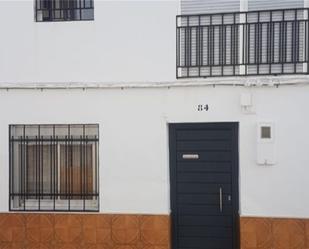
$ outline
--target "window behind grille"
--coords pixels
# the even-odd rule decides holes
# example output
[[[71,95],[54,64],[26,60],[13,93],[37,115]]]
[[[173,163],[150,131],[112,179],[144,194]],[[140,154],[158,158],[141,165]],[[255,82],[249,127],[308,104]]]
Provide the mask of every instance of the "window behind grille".
[[[35,0],[35,11],[36,9],[35,17],[37,22],[56,21],[69,21],[90,20],[94,20],[94,5],[93,0]]]
[[[10,135],[10,210],[55,211],[98,211],[99,199],[98,168],[98,159],[99,127],[95,124],[76,124],[72,125],[10,125],[9,129]]]

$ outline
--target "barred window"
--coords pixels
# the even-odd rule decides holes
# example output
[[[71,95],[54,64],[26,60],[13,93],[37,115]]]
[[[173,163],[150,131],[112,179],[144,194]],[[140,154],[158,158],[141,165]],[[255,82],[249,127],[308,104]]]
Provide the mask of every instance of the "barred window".
[[[42,125],[25,125],[9,125],[10,177],[10,210],[15,211],[99,211],[99,206],[98,155],[99,135],[99,126],[95,124]]]
[[[37,22],[56,21],[69,21],[90,20],[94,20],[94,5],[93,0],[35,0],[35,11],[36,9],[35,17]]]

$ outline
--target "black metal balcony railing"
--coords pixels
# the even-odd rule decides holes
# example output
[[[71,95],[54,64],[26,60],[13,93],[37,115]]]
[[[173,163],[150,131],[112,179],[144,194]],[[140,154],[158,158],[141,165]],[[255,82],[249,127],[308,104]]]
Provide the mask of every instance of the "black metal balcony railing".
[[[309,53],[308,44],[309,31],[308,30],[308,9],[285,9],[283,10],[275,10],[229,13],[190,15],[183,15],[177,16],[177,32],[176,36],[177,44],[176,73],[178,78],[206,77],[219,76],[262,75],[297,74],[305,74],[309,72],[308,53]]]

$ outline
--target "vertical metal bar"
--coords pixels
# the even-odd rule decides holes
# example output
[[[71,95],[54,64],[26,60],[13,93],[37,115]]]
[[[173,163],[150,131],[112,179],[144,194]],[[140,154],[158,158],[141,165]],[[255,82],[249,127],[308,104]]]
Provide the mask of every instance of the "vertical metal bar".
[[[258,37],[258,23],[257,23],[255,24],[254,25],[254,33],[255,31],[254,38],[255,45],[254,50],[254,64],[256,64],[257,66],[258,62],[258,55],[257,57],[258,51],[259,40]]]
[[[296,73],[296,44],[297,46],[296,42],[296,38],[297,40],[296,35],[297,35],[296,32],[296,26],[297,12],[298,11],[294,10],[294,19],[292,25],[292,60],[294,68],[294,73]]]
[[[85,125],[83,125],[83,209],[85,212],[85,202],[86,188],[85,183],[86,185],[85,172],[86,165],[85,156],[85,143],[86,145],[85,138]]]
[[[13,199],[13,190],[12,179],[14,178],[13,173],[13,149],[12,143],[13,145],[12,138],[12,127],[13,126],[9,125],[9,210],[13,210],[12,209],[11,203]]]
[[[249,59],[248,55],[250,52],[250,40],[247,38],[250,37],[250,28],[248,31],[248,13],[245,13],[246,25],[246,47],[245,54],[246,52],[245,59],[246,64],[245,67],[245,74],[248,75],[248,67]]]
[[[70,172],[69,177],[69,211],[71,208],[71,202],[72,194],[72,190],[73,174],[72,176],[73,168],[73,156],[72,158],[73,150],[73,144],[72,146],[73,141],[71,135],[71,127],[70,125],[68,126],[69,130],[69,146],[70,150],[69,157],[70,155],[69,162],[70,160],[69,167],[69,174]]]
[[[188,47],[187,40],[187,36],[188,22],[188,18],[187,21],[187,26],[184,27],[184,66],[187,67],[187,52],[188,54],[187,48],[188,50],[187,45]]]
[[[278,36],[279,42],[278,41],[279,45],[278,51],[279,53],[279,63],[282,63],[282,34],[283,36],[282,32],[283,34],[282,26],[282,22],[280,22],[279,25],[279,32]]]
[[[186,33],[187,31],[186,40],[187,38],[186,43],[186,51],[187,53],[186,58],[187,62],[186,60],[187,71],[188,77],[189,75],[189,68],[188,68],[190,65],[190,48],[191,50],[190,45],[190,32],[189,21],[189,17],[187,17],[187,22]]]
[[[275,32],[276,28],[275,27],[275,23],[272,22],[271,24],[272,30],[272,39],[271,44],[272,42],[271,49],[271,63],[274,63],[275,59],[274,57],[275,53],[275,46],[274,48],[275,44]]]
[[[22,182],[23,198],[23,204],[24,206],[23,208],[25,211],[26,207],[26,201],[25,182],[26,184],[25,177],[26,179],[25,175],[26,157],[25,145],[26,147],[25,130],[25,125],[23,125],[23,132],[22,145],[23,157],[20,159],[23,161],[22,180],[23,178]]]
[[[52,14],[53,12],[52,16],[53,15],[52,19],[54,20],[57,19],[56,16],[56,6],[57,8],[56,4],[56,0],[52,0],[52,7],[53,11]]]
[[[39,176],[38,185],[38,205],[39,205],[38,209],[40,210],[40,205],[41,205],[40,201],[41,197],[41,187],[40,189],[41,185],[41,149],[40,132],[40,124],[38,127],[38,146],[39,144],[38,153],[38,178]]]
[[[251,50],[251,24],[248,24],[248,54],[247,52],[248,60],[248,66],[251,62],[250,54]]]
[[[41,155],[41,183],[40,181],[41,185],[40,188],[41,192],[40,190],[41,195],[40,199],[44,199],[44,140],[42,135],[41,138],[41,145],[40,143],[41,153],[40,151]]]
[[[201,48],[200,40],[201,42],[200,34],[201,36],[200,28],[201,30],[200,23],[201,25],[200,20],[200,16],[198,16],[198,27],[196,28],[197,36],[197,49],[196,56],[198,68],[198,75],[200,78],[201,66],[200,61],[201,51],[200,46]]]
[[[198,31],[199,27],[197,27],[199,26],[195,27],[195,43],[196,47],[195,48],[195,64],[198,68],[199,66],[199,35]]]
[[[210,67],[210,76],[212,76],[212,72],[213,58],[213,38],[214,34],[213,33],[212,18],[214,16],[210,15],[210,27],[209,25],[210,33],[210,38],[209,36],[210,42],[209,47]]]
[[[309,18],[309,10],[307,7],[306,12],[307,12],[306,19],[305,24],[306,22],[306,29],[305,27],[306,33],[306,52],[305,57],[306,55],[307,69],[307,75],[309,72],[309,20],[308,22]]]
[[[60,155],[61,155],[60,151],[59,140],[58,135],[56,135],[55,147],[56,153],[56,163],[55,161],[56,167],[55,169],[56,173],[56,179],[57,195],[57,199],[61,199],[61,193],[62,189],[61,188],[61,177],[64,178],[61,175],[61,168]]]
[[[231,35],[230,42],[230,61],[233,68],[234,68],[234,60],[233,61],[234,53],[234,31],[233,33],[234,27],[234,22],[231,26],[230,37]],[[234,74],[234,69],[233,70],[233,76]]]
[[[192,64],[192,27],[189,27],[189,65],[191,68]]]
[[[83,166],[82,161],[83,163],[82,147],[83,136],[81,134],[80,139],[80,146],[79,144],[80,150],[80,164],[79,162],[80,170],[80,199],[82,199],[83,195],[83,176],[82,178],[83,174]]]
[[[230,42],[229,46],[230,50],[230,56],[229,54],[230,63],[228,64],[233,65],[232,54],[233,56],[233,34],[232,30],[233,24],[231,24],[230,27],[230,40],[229,44]]]
[[[52,187],[53,179],[53,147],[52,140],[53,142],[53,137],[51,134],[50,138],[50,142],[48,144],[47,150],[49,146],[49,148],[50,170],[50,185],[49,192],[50,196],[48,198],[52,199],[52,191],[53,185]]]
[[[282,11],[283,18],[282,25],[282,29],[281,33],[282,35],[282,41],[281,50],[282,48],[281,55],[281,73],[285,72],[284,71],[284,47],[285,41],[284,43],[285,35],[284,33],[285,29],[285,10]]]
[[[176,33],[176,78],[178,78],[179,77],[178,72],[178,68],[180,65],[180,40],[179,38],[180,30],[177,26]]]
[[[224,25],[224,29],[223,31],[224,33],[223,38],[224,36],[223,40],[224,44],[223,42],[223,64],[226,65],[227,65],[226,54],[226,49],[227,51],[226,44],[227,41],[226,36],[227,27],[228,26]]]
[[[64,0],[60,0],[62,6],[63,14],[63,19],[66,20],[67,20],[67,9],[66,2],[67,0],[62,1]]]
[[[223,31],[224,19],[224,15],[222,15],[221,18],[221,26],[219,26],[219,45],[220,43],[219,50],[219,64],[221,64],[221,75],[222,77],[224,73],[223,68]]]
[[[306,62],[307,60],[306,56],[307,54],[307,22],[306,20],[302,23],[304,23],[304,40],[303,38],[304,42],[304,50],[303,61]]]
[[[65,160],[64,167],[65,176],[64,178],[65,182],[64,184],[65,188],[64,197],[65,195],[64,199],[68,200],[68,171],[67,173],[68,167],[68,154],[67,149],[68,151],[67,140],[67,135],[65,135],[65,143],[64,147],[65,151]]]
[[[261,60],[260,56],[261,44],[261,35],[260,31],[261,27],[260,18],[260,12],[258,12],[258,16],[257,31],[257,38],[258,42],[257,49],[256,57],[257,61],[257,74],[260,74],[260,64]]]
[[[211,37],[211,65],[214,66],[215,64],[215,43],[216,31],[216,27],[217,26],[213,25],[210,27],[212,28],[211,31],[212,36]]]
[[[263,27],[264,25],[263,20],[262,22],[260,18],[259,23],[259,34],[260,32],[259,36],[260,40],[259,55],[259,63],[260,65],[263,64]]]
[[[37,134],[35,137],[35,151],[34,149],[35,153],[35,185],[34,183],[35,189],[35,198],[37,201],[38,197],[38,143]]]
[[[296,62],[298,63],[300,61],[299,59],[299,55],[300,39],[300,28],[301,20],[298,20],[298,13],[296,10]]]
[[[245,64],[245,56],[244,58],[245,54],[244,56],[245,51],[246,41],[245,37],[246,33],[245,27],[245,23],[243,23],[242,26],[242,53],[241,60],[240,64],[243,65]]]
[[[287,22],[284,22],[284,63],[288,62],[287,61]]]
[[[85,160],[86,162],[85,167],[86,165],[85,169],[86,171],[85,170],[86,185],[87,201],[89,198],[89,190],[88,175],[89,168],[88,161],[89,160],[88,155],[88,135],[86,135],[85,153]]]
[[[239,69],[239,26],[237,23],[235,27],[236,28],[235,31],[235,40],[236,38],[235,47],[235,54],[236,52],[235,61],[235,66],[236,64]]]
[[[48,11],[48,16],[49,14],[48,19],[50,21],[52,21],[53,20],[52,15],[52,2],[51,1],[47,1]]]
[[[98,203],[97,206],[99,211],[100,203],[100,198],[99,194],[100,190],[99,181],[100,172],[99,165],[99,140],[100,136],[99,125],[97,125],[97,139],[96,143],[97,145],[96,154],[97,152],[96,157],[96,163],[97,173],[96,177],[97,185],[97,194],[96,192],[97,196]]]
[[[30,137],[26,136],[26,142],[27,140],[26,145],[26,193],[28,194],[28,198],[27,198],[28,200],[30,196],[29,185],[29,138]]]
[[[63,17],[64,19],[63,8],[63,0],[58,0],[58,7],[59,19],[63,21],[64,20]]]
[[[95,192],[93,193],[97,194],[98,192],[98,187],[97,183],[98,185],[97,179],[98,175],[98,171],[97,166],[98,166],[97,157],[97,136],[95,136],[95,160],[94,158],[95,162],[95,176],[93,177],[95,181]],[[97,196],[94,197],[96,197],[95,199],[97,200]]]
[[[23,162],[22,157],[22,136],[20,136],[19,139],[18,143],[19,153],[19,180],[18,178],[19,182],[19,189],[18,194],[19,192],[18,196],[20,200],[19,199],[19,204],[20,206],[23,197],[22,184],[22,160]]]
[[[16,194],[15,193],[15,168],[14,170],[15,165],[13,164],[15,164],[14,151],[14,136],[11,136],[12,150],[12,160],[11,158],[12,162],[12,194]],[[15,199],[14,195],[12,195],[12,198],[14,202],[14,197]]]
[[[74,1],[71,0],[69,3],[70,4],[69,9],[70,7],[70,16],[71,20],[78,20],[75,18],[75,14],[76,2],[77,4],[76,0]]]
[[[233,57],[232,55],[233,61],[233,76],[235,76],[235,71],[236,55],[235,57],[236,49],[236,28],[235,30],[236,24],[236,15],[237,14],[233,13]]]
[[[270,11],[270,15],[269,32],[269,41],[268,45],[269,47],[267,59],[267,63],[269,63],[269,72],[271,75],[272,71],[272,64],[271,66],[272,60],[272,55],[273,51],[271,50],[273,50],[272,45],[273,41],[272,40],[274,39],[273,35],[273,31],[272,27],[273,29],[272,16],[272,11]]]
[[[270,43],[270,24],[269,21],[266,25],[266,49],[265,64],[268,64],[269,63],[269,59]],[[262,47],[263,49],[263,46]]]
[[[208,26],[207,29],[207,66],[210,66],[210,26]]]
[[[38,21],[38,1],[40,0],[36,0],[35,3],[35,20]]]
[[[80,14],[79,18],[80,20],[84,19],[82,17],[82,11],[81,0],[79,0],[79,7],[78,5],[79,9],[79,16]]]
[[[180,31],[178,25],[178,18],[176,15],[176,78],[178,78],[179,77],[178,72],[178,68],[180,65],[180,58],[179,60],[180,56],[180,39],[179,35]]]
[[[57,181],[56,176],[56,149],[57,149],[55,141],[55,125],[53,125],[53,136],[52,140],[53,152],[54,150],[53,155],[53,210],[57,209],[56,208],[56,185]]]
[[[200,47],[201,51],[200,54],[201,52],[200,57],[200,65],[203,66],[204,51],[203,46],[204,48],[203,33],[204,27],[200,27],[200,33],[201,31],[200,35],[200,39],[201,37],[200,42]]]

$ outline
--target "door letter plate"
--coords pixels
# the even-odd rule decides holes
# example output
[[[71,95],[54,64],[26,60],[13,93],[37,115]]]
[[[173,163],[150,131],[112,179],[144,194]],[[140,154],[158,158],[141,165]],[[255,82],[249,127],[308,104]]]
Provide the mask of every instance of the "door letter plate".
[[[184,159],[199,159],[199,155],[197,154],[183,154],[182,157]]]

